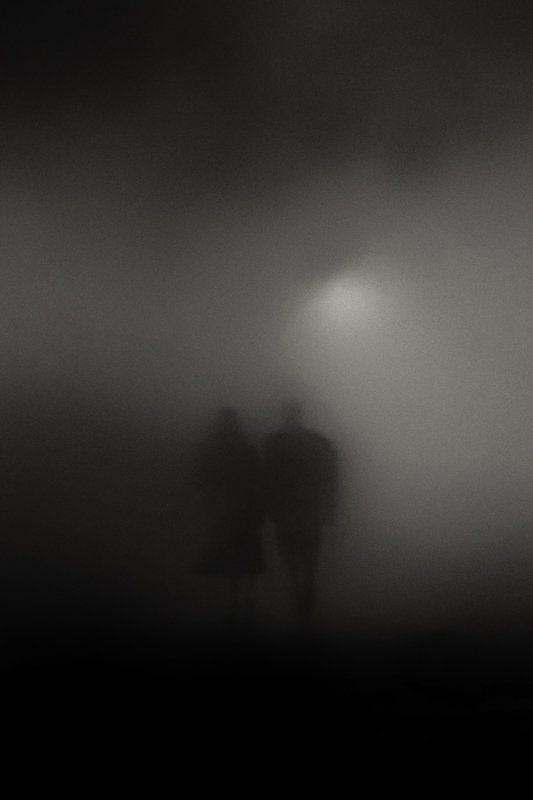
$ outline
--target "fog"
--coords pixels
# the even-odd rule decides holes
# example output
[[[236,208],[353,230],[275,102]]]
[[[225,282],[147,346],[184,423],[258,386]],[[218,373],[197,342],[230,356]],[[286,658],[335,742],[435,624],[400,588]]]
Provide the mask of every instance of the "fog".
[[[342,1],[329,9],[317,2],[308,16],[296,2],[287,14],[207,9],[208,27],[193,8],[172,12],[165,3],[131,12],[125,34],[120,10],[95,12],[86,33],[56,9],[60,29],[45,47],[39,17],[27,34],[39,47],[22,60],[27,36],[15,36],[3,137],[6,157],[1,196],[0,352],[8,531],[5,573],[27,576],[9,583],[30,606],[53,585],[58,606],[67,605],[73,582],[94,598],[107,586],[131,615],[204,625],[217,620],[218,591],[195,578],[196,528],[185,488],[190,455],[219,404],[235,405],[258,445],[278,423],[283,398],[301,396],[310,423],[335,441],[342,463],[342,509],[328,541],[322,572],[322,623],[325,629],[415,625],[501,616],[503,623],[529,612],[533,600],[531,416],[532,161],[527,38],[516,20],[479,26],[473,11],[463,27],[443,5],[426,17],[416,3],[393,20],[388,3],[354,12]],[[265,625],[290,627],[293,623],[271,530],[265,531],[271,568],[261,582],[259,599]],[[64,68],[49,56],[61,33],[70,43]]]
[[[279,403],[287,396],[302,396],[310,422],[332,436],[342,454],[343,511],[331,539],[323,571],[324,619],[332,627],[468,614],[476,607],[529,605],[532,559],[531,366],[529,354],[532,332],[529,209],[531,205],[531,136],[520,130],[484,158],[467,149],[444,158],[431,172],[402,181],[376,161],[344,165],[329,174],[317,171],[285,187],[275,205],[251,196],[193,212],[167,207],[163,220],[105,198],[70,201],[58,195],[39,199],[21,192],[4,200],[2,316],[3,395],[7,407],[29,397],[34,429],[42,403],[42,427],[59,423],[67,408],[86,408],[65,425],[79,437],[88,413],[106,420],[109,436],[122,436],[112,426],[130,426],[133,439],[155,442],[170,452],[178,486],[193,442],[202,435],[216,406],[229,403],[240,409],[257,443],[278,424]],[[164,518],[144,532],[115,531],[100,554],[105,572],[146,574],[153,586],[164,584],[170,617],[213,591],[194,584],[194,533],[180,530],[184,513],[174,508],[175,519]],[[265,617],[280,625],[290,617],[276,553],[271,547],[272,574],[264,579],[261,594]],[[67,535],[70,554],[88,551],[80,538],[102,540],[87,524]],[[216,614],[216,600],[206,601],[205,615]],[[48,548],[43,532],[38,548]]]

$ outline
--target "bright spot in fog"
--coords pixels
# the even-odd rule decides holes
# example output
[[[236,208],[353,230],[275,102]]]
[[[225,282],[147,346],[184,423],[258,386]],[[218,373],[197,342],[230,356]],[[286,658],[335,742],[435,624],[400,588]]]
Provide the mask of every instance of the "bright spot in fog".
[[[315,313],[321,321],[329,327],[348,328],[367,328],[381,320],[385,305],[385,298],[383,293],[377,286],[365,281],[361,277],[348,275],[336,278],[321,287],[315,296],[312,305]]]

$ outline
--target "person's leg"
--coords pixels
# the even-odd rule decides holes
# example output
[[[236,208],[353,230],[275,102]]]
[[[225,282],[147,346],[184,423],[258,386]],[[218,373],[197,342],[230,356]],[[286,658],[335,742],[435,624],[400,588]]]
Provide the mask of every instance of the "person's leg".
[[[253,620],[254,602],[255,576],[251,575],[239,576],[230,577],[230,602],[227,617],[227,623],[233,625],[249,624]]]
[[[247,575],[242,578],[242,610],[241,619],[246,623],[251,623],[254,617],[255,583],[255,575]]]
[[[280,551],[287,566],[291,596],[299,624],[303,627],[308,627],[308,621],[313,609],[314,601],[314,576],[310,571],[308,565],[309,558],[307,529],[298,522],[278,530]]]
[[[298,532],[295,524],[278,525],[278,542],[280,554],[284,563],[285,563],[288,577],[290,595],[298,620],[300,620],[301,614],[301,577],[299,563],[297,542]]]
[[[311,530],[308,545],[305,556],[305,561],[302,566],[302,622],[307,627],[312,626],[316,618],[318,566],[320,544],[320,530]]]
[[[316,602],[317,598],[316,583],[316,571],[315,566],[312,562],[307,562],[302,569],[301,598],[301,622],[307,628],[314,624],[316,613]]]
[[[302,612],[302,605],[303,597],[302,590],[303,586],[302,579],[302,570],[295,553],[287,552],[285,560],[286,560],[291,595],[296,614],[299,620],[301,620]]]
[[[300,625],[305,625],[308,614],[307,608],[308,606],[306,564],[302,560],[298,553],[293,553],[291,558],[287,560],[288,569],[292,598],[297,618]]]
[[[241,589],[239,577],[229,577],[229,602],[226,617],[226,624],[230,625],[234,625],[238,622],[240,614],[240,601]]]

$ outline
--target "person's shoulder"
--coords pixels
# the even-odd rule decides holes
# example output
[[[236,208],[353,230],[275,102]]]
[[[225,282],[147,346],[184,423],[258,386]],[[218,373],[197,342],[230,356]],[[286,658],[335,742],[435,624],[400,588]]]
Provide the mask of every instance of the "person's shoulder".
[[[323,434],[314,430],[309,430],[309,442],[317,452],[327,455],[333,455],[335,452],[335,448],[331,440]]]
[[[305,434],[308,440],[318,445],[323,446],[330,446],[330,441],[326,436],[320,432],[314,429],[306,428],[305,430]]]

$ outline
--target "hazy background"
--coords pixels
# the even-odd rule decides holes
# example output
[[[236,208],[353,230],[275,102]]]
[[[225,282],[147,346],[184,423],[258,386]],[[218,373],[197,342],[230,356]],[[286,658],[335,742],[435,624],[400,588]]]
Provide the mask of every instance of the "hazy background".
[[[197,545],[185,477],[191,450],[219,402],[239,407],[258,442],[276,423],[280,400],[301,393],[312,421],[337,441],[343,464],[343,507],[324,559],[323,623],[329,629],[459,624],[526,625],[533,607],[532,316],[531,226],[533,151],[531,40],[526,4],[311,1],[281,3],[53,3],[38,11],[19,2],[7,6],[2,46],[0,358],[4,516],[2,570],[3,608],[8,622],[41,625],[42,619],[114,617],[119,625],[208,625],[218,620],[219,589],[199,583],[192,573]],[[267,530],[271,572],[260,584],[263,625],[278,628],[293,625],[281,568]]]

